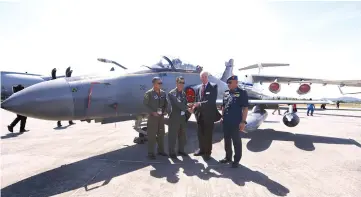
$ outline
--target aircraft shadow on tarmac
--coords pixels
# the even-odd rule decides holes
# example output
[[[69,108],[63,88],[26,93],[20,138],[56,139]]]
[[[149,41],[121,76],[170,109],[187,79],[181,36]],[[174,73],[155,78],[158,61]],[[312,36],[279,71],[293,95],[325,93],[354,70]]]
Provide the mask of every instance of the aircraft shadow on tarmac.
[[[227,164],[220,164],[214,159],[207,161],[208,168],[196,160],[186,156],[182,161],[175,161],[174,159],[172,164],[167,157],[158,156],[156,160],[152,161],[146,160],[147,145],[133,145],[127,145],[117,150],[95,156],[72,163],[63,165],[57,168],[38,174],[5,187],[1,191],[2,195],[7,197],[16,196],[51,196],[70,191],[84,188],[85,191],[90,191],[106,185],[111,182],[112,178],[127,174],[149,166],[155,167],[149,172],[151,176],[157,178],[166,178],[169,183],[177,183],[180,178],[177,174],[181,168],[185,176],[196,176],[203,180],[208,180],[211,178],[220,178],[229,179],[239,186],[244,186],[246,182],[252,182],[264,186],[272,193],[279,196],[285,196],[290,192],[289,189],[260,172],[251,170],[245,166],[241,166],[237,169],[230,168]],[[251,139],[247,145],[247,148],[252,151],[261,151],[267,149],[273,140],[290,141],[295,141],[296,146],[304,150],[314,149],[313,143],[346,144],[357,144],[351,140],[328,137],[305,135],[301,135],[271,130],[263,130],[243,136]],[[196,150],[198,145],[195,122],[188,122],[186,153],[192,153]],[[223,137],[223,133],[220,124],[216,124],[212,142],[216,143],[221,141]],[[168,138],[166,133],[165,140],[165,150],[168,150],[167,144]],[[91,186],[95,183],[103,183],[99,186]]]
[[[167,157],[157,156],[157,160],[151,161],[146,159],[147,145],[143,145],[133,144],[134,145],[125,146],[120,149],[61,166],[57,168],[41,173],[2,188],[2,196],[12,197],[13,196],[51,196],[70,191],[84,188],[85,191],[90,191],[108,184],[113,178],[130,173],[151,165],[156,169],[150,171],[150,176],[160,178],[165,177],[171,183],[177,183],[180,178],[176,175],[181,167],[186,176],[196,176],[201,179],[208,180],[211,178],[223,178],[232,180],[236,185],[243,186],[247,182],[253,182],[263,186],[275,195],[284,196],[289,193],[289,189],[260,172],[252,170],[242,165],[237,169],[231,168],[227,165],[220,164],[214,159],[207,161],[209,167],[205,168],[203,164],[194,159],[187,157],[183,158],[183,161],[176,161],[172,164]],[[186,152],[193,153],[197,148],[198,144],[196,130],[196,123],[189,122],[188,127]],[[222,141],[223,134],[220,128],[220,124],[216,124],[213,139],[214,143]],[[168,150],[167,143],[169,136],[165,135],[165,150]],[[103,183],[99,186],[91,186],[95,183]],[[218,174],[211,172],[215,170]]]
[[[293,141],[295,146],[300,149],[306,151],[311,151],[315,150],[314,143],[335,144],[351,145],[355,145],[361,148],[361,145],[353,139],[349,139],[330,137],[310,135],[300,134],[296,134],[288,132],[276,131],[272,129],[261,129],[251,133],[242,134],[242,138],[246,138],[250,139],[247,145],[247,149],[253,152],[260,152],[268,149],[274,140],[279,141]]]

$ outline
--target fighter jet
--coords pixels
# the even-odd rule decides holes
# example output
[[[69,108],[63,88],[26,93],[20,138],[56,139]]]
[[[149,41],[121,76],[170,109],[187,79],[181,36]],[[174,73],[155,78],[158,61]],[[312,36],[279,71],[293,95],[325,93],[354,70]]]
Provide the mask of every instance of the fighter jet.
[[[292,83],[298,83],[300,84],[296,91],[299,95],[306,95],[311,91],[311,87],[312,83],[319,84],[323,84],[324,86],[328,84],[333,85],[338,85],[341,94],[345,95],[350,94],[357,94],[361,93],[361,92],[357,92],[345,93],[340,89],[345,86],[354,87],[361,87],[361,80],[339,80],[317,79],[312,78],[294,77],[282,76],[266,75],[260,74],[261,70],[265,67],[289,66],[289,64],[269,63],[262,63],[258,64],[252,65],[239,69],[240,71],[258,68],[260,73],[256,74],[240,76],[242,83],[247,86],[258,84],[262,85],[262,83],[270,83],[269,88],[268,86],[269,91],[275,94],[279,93],[281,89],[281,83],[288,83],[289,86]]]
[[[139,132],[144,132],[140,127],[144,119],[147,118],[146,108],[143,104],[144,93],[153,87],[151,83],[153,77],[160,77],[163,82],[162,89],[167,92],[175,87],[175,79],[179,76],[184,76],[186,83],[185,90],[188,102],[192,103],[195,101],[196,93],[200,83],[200,74],[202,67],[184,63],[179,59],[171,59],[163,55],[162,61],[150,66],[143,66],[143,69],[139,71],[109,76],[78,76],[67,78],[62,78],[36,84],[14,94],[2,103],[2,108],[15,113],[34,118],[48,120],[81,120],[90,122],[92,120],[104,124],[130,120],[136,120],[134,128]],[[250,94],[249,102],[252,106],[247,119],[246,131],[254,131],[261,125],[268,115],[266,110],[268,105],[281,104],[285,104],[330,103],[326,101],[306,101],[284,100],[261,100],[262,96]],[[222,80],[210,75],[208,80],[212,83],[217,84],[218,88],[218,94],[217,105],[222,105],[223,94],[228,88],[227,84]],[[300,120],[297,115],[290,110],[290,113],[286,114],[283,119],[284,124],[289,127],[297,126]],[[99,61],[110,63],[110,60],[99,58]],[[226,66],[225,76],[230,74]]]

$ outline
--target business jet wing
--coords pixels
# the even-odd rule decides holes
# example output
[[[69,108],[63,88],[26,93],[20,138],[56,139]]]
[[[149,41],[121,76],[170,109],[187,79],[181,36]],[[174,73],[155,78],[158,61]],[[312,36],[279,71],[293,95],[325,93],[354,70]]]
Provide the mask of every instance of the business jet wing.
[[[324,100],[249,100],[249,104],[333,104],[333,102],[329,100],[328,101]],[[217,105],[221,105],[223,104],[223,100],[222,99],[218,99],[216,102]]]
[[[276,80],[280,83],[316,83],[325,85],[329,84],[330,85],[338,85],[342,87],[344,86],[357,87],[361,87],[361,80],[329,80],[325,79],[305,78],[297,77],[277,76],[265,75],[255,74],[257,75],[252,75],[252,79],[254,83],[261,82],[265,82],[265,83],[269,82],[273,82]]]

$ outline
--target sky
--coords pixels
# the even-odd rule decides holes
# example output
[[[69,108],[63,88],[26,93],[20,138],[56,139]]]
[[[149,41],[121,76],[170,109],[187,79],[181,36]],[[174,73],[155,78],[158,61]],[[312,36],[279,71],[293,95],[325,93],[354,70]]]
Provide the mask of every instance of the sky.
[[[196,65],[200,65],[215,75],[223,72],[226,61],[233,57],[236,75],[257,73],[259,70],[238,72],[238,68],[257,63],[289,63],[291,67],[269,68],[263,70],[261,74],[270,74],[337,79],[361,79],[361,2],[263,1],[250,0],[234,1],[206,1],[200,0],[196,1],[134,0],[130,1],[110,0],[93,1],[87,0],[55,0],[49,1],[27,0],[0,0],[0,63],[2,71],[15,71],[49,75],[52,68],[56,68],[61,75],[69,65],[75,75],[89,74],[109,71],[113,65],[97,62],[98,57],[114,60],[132,70],[139,69],[141,65],[150,65],[156,63],[165,54]],[[336,86],[319,87],[313,86],[312,92],[307,96],[316,98],[325,96],[334,97],[341,96]],[[280,93],[295,95],[295,86],[291,88],[285,87]],[[126,72],[117,67],[116,72]]]

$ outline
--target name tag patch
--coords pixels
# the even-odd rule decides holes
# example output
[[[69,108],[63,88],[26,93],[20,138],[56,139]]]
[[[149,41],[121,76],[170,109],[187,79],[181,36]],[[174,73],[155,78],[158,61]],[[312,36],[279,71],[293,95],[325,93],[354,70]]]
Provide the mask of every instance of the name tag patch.
[[[207,95],[211,93],[210,92],[206,92]]]

